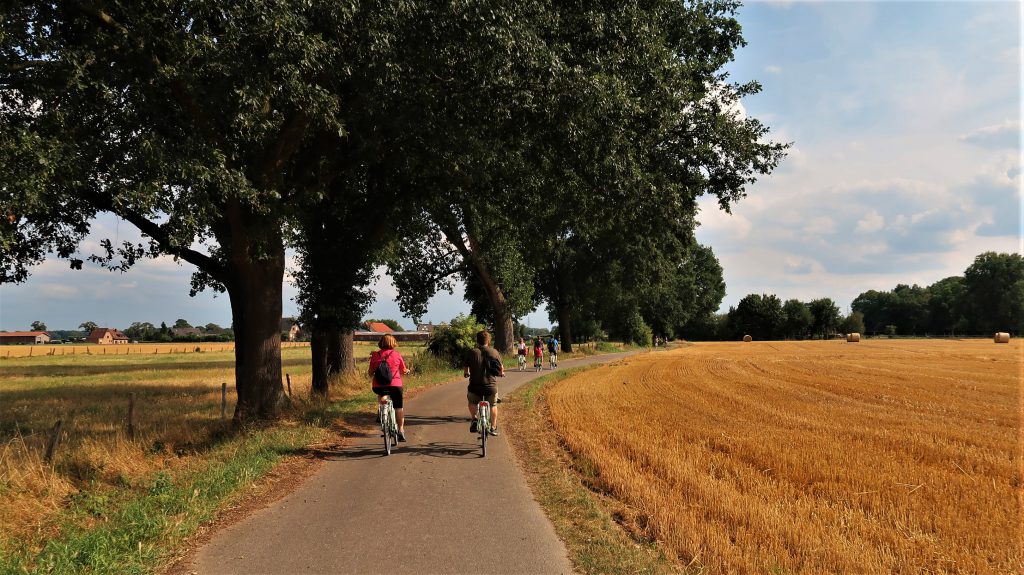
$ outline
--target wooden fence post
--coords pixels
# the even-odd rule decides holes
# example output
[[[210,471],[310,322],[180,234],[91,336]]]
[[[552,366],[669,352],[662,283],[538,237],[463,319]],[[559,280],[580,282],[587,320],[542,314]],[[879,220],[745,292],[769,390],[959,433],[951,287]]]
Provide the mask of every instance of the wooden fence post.
[[[289,397],[292,397],[292,390],[290,380],[290,374],[286,373],[286,377],[288,394]]]
[[[47,463],[52,463],[54,454],[60,440],[60,437],[62,432],[63,420],[58,420],[52,430],[50,438],[48,442],[45,454],[45,459]]]
[[[127,434],[130,440],[134,440],[135,438],[136,425],[135,420],[135,392],[129,394],[128,414],[127,425]]]
[[[227,397],[226,386],[227,386],[226,382],[222,382],[222,391],[221,414],[221,420],[225,420],[226,418]]]

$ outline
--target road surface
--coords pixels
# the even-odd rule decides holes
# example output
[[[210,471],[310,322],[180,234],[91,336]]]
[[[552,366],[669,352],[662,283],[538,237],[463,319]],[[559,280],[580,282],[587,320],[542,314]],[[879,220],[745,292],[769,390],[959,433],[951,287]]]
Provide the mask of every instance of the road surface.
[[[427,390],[406,401],[406,443],[400,443],[390,456],[384,456],[382,439],[376,433],[352,438],[342,450],[328,455],[325,465],[292,493],[218,533],[198,551],[187,570],[202,574],[309,573],[572,573],[566,550],[529,490],[504,436],[489,438],[487,458],[481,458],[477,436],[469,433],[469,421],[464,380]],[[512,370],[499,383],[499,395],[506,394],[529,380],[550,373]],[[561,368],[614,360],[622,356],[614,354],[563,362]]]

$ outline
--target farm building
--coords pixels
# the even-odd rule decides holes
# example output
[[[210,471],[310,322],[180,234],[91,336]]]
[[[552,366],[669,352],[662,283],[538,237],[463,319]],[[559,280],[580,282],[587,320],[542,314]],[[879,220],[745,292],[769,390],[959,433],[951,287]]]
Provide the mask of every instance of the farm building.
[[[282,339],[286,341],[296,341],[301,336],[302,330],[300,325],[295,317],[285,317],[281,319],[280,328],[282,335]]]
[[[363,326],[370,332],[374,332],[379,334],[388,333],[392,333],[395,331],[387,325],[381,322],[364,322]]]
[[[422,323],[416,325],[416,331],[421,332],[432,333],[437,326],[432,323]]]
[[[87,336],[86,340],[90,343],[104,345],[120,345],[129,343],[129,338],[117,329],[111,328],[96,328]]]
[[[50,337],[48,333],[43,331],[28,331],[26,332],[4,332],[0,333],[0,345],[4,345],[27,344],[31,345],[36,344],[46,344],[50,342]]]
[[[171,330],[172,336],[179,338],[183,338],[191,336],[202,337],[206,334],[202,329],[194,327],[189,327],[187,328],[172,328]]]
[[[430,333],[423,331],[409,331],[397,332],[391,331],[390,334],[395,337],[397,341],[401,342],[406,341],[425,341],[429,339]],[[360,330],[353,332],[353,341],[360,341],[376,343],[384,333],[375,331]]]

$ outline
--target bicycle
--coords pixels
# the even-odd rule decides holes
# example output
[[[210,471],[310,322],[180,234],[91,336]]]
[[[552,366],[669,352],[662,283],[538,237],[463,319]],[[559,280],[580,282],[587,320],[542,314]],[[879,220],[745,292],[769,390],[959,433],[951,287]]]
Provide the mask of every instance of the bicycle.
[[[526,356],[525,354],[522,354],[518,355],[518,361],[519,371],[525,371],[526,369]]]
[[[477,421],[479,437],[482,451],[481,457],[486,457],[487,451],[486,446],[489,433],[491,427],[490,418],[490,413],[491,407],[490,403],[485,400],[481,400],[478,404],[476,417]],[[498,404],[502,402],[500,398],[496,398],[495,404]]]
[[[557,366],[557,352],[550,352],[549,355],[549,366],[551,370],[555,369]]]
[[[386,455],[391,455],[392,447],[397,444],[398,434],[398,429],[397,420],[391,396],[386,394],[381,396],[378,405],[378,419],[380,422],[382,435],[384,442]]]
[[[535,356],[534,365],[535,371],[540,372],[542,369],[542,357],[541,355],[537,355]]]

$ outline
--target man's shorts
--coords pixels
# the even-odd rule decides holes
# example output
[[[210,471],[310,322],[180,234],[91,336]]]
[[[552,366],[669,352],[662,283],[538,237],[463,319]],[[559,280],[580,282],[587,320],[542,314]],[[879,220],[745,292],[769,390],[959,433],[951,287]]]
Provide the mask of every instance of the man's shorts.
[[[483,395],[479,395],[471,391],[467,391],[467,395],[468,403],[472,405],[476,405],[481,401],[487,401],[493,408],[496,404],[497,392]]]
[[[390,386],[386,387],[373,387],[372,390],[379,396],[385,395],[390,395],[395,409],[400,409],[404,407],[403,398],[402,387],[397,387]]]

